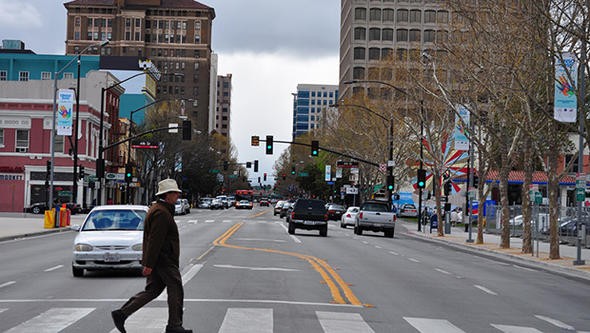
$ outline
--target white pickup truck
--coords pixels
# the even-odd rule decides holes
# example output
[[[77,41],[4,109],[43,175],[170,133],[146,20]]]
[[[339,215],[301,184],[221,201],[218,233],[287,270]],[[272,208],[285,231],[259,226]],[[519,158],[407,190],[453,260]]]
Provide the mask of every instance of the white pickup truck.
[[[363,230],[369,230],[375,232],[384,232],[385,237],[393,238],[394,234],[396,218],[395,214],[389,209],[389,203],[382,201],[366,201],[361,205],[355,221],[354,229],[354,233],[358,235],[362,235]]]

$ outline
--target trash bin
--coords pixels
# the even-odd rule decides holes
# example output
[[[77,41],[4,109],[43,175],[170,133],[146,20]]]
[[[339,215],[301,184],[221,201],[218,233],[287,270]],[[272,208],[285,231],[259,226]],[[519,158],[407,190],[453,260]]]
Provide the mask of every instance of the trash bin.
[[[55,227],[55,209],[50,209],[52,210],[45,210],[44,215],[44,228],[47,229],[51,229]]]
[[[66,205],[64,205],[60,208],[59,219],[59,227],[66,227],[70,225],[70,223],[71,211],[64,206]]]

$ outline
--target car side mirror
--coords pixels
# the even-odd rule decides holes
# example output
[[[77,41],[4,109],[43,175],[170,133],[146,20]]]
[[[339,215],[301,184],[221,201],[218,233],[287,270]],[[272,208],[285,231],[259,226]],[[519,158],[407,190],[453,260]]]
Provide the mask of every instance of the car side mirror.
[[[80,231],[81,227],[80,225],[74,224],[70,226],[70,229],[77,232]]]

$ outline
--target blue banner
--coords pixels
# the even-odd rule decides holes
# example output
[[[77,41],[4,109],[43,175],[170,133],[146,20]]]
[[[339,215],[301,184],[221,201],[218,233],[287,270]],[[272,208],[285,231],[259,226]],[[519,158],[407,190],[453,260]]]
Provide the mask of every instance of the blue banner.
[[[75,95],[73,90],[69,89],[60,89],[58,92],[57,116],[56,114],[57,121],[56,123],[57,135],[70,136],[72,135],[72,125],[73,123],[72,114]]]
[[[575,123],[577,120],[577,96],[575,90],[577,86],[578,68],[578,63],[572,54],[567,53],[562,55],[562,59],[556,58],[555,61],[555,80],[554,103],[554,119],[561,122]]]

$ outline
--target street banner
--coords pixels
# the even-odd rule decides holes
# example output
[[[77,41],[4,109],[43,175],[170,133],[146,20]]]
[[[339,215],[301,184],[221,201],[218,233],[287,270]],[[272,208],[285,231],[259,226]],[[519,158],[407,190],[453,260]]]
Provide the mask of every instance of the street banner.
[[[325,168],[325,181],[327,182],[331,181],[331,165],[326,165]]]
[[[343,174],[343,169],[338,167],[336,169],[336,178],[338,179],[342,178]]]
[[[469,138],[465,135],[470,123],[470,114],[467,108],[462,105],[458,105],[457,110],[458,114],[456,115],[454,131],[455,150],[463,150],[465,151],[469,149]]]
[[[569,53],[562,54],[562,59],[556,58],[555,61],[555,79],[554,102],[554,119],[561,122],[575,123],[577,120],[577,96],[575,92],[575,87],[577,87],[578,67],[578,63],[574,56]]]
[[[73,107],[75,96],[74,91],[70,89],[58,89],[57,113],[56,118],[57,118],[56,127],[57,131],[57,135],[68,136],[72,136],[73,112]]]

